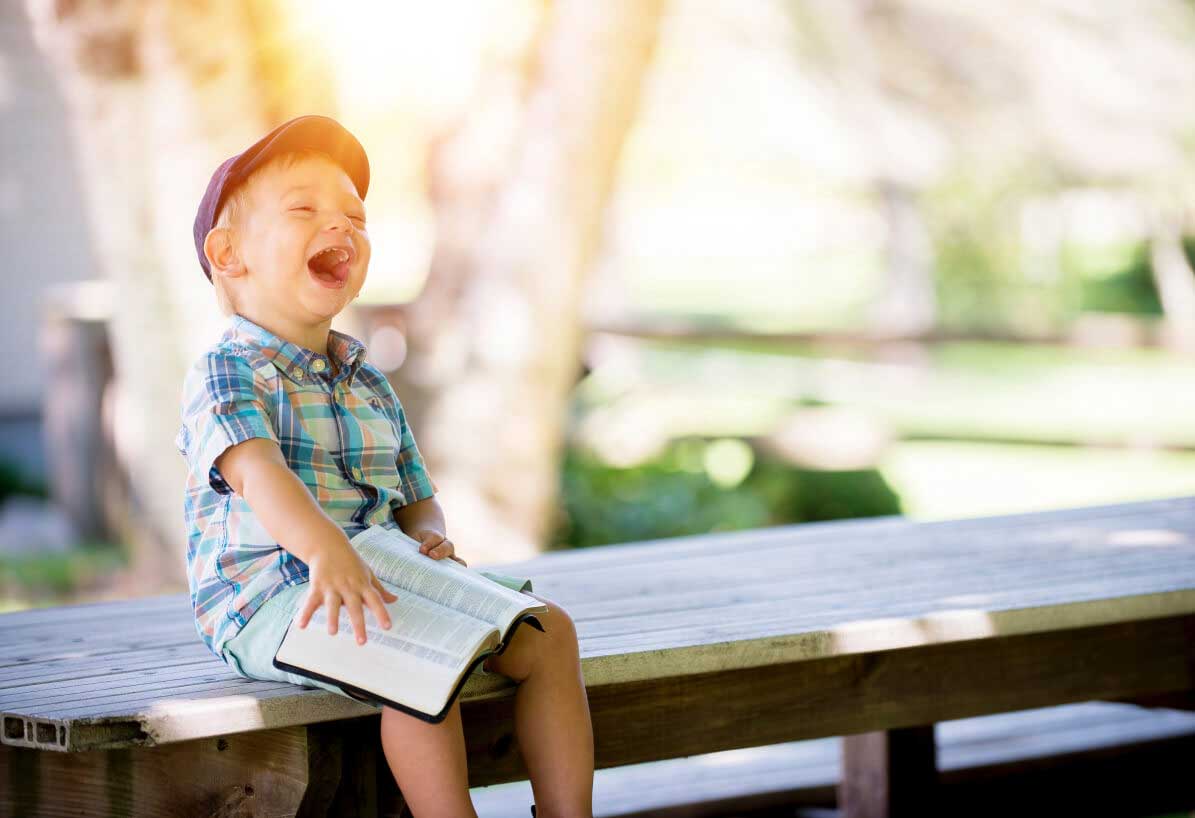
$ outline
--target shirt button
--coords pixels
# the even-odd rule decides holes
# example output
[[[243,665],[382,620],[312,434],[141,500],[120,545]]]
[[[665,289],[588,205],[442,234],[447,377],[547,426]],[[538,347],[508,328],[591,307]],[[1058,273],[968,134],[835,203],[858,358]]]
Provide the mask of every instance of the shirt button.
[[[326,365],[323,359],[319,358],[314,358],[311,364],[311,368],[314,372],[318,373],[324,371]]]
[[[355,466],[352,469],[352,473],[355,479],[359,481],[362,479],[363,475],[362,471],[359,467]]]
[[[291,371],[292,377],[296,380],[303,380],[303,370],[299,367],[295,366]]]

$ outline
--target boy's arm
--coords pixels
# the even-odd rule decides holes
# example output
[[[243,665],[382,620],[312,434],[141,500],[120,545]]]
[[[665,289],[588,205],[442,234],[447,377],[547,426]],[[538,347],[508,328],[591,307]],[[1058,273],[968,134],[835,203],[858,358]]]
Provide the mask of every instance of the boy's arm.
[[[443,512],[435,497],[433,496],[393,509],[393,517],[403,531],[414,538],[419,538],[416,532],[425,531],[433,531],[443,538],[446,526]]]
[[[325,514],[300,478],[289,468],[278,444],[263,438],[251,438],[227,449],[216,460],[214,464],[230,487],[247,501],[270,535],[287,551],[309,564],[323,551],[343,545],[351,549],[347,536],[341,527]]]
[[[381,584],[368,565],[352,546],[342,528],[324,512],[301,479],[290,469],[277,443],[265,438],[250,438],[226,449],[215,461],[215,465],[228,485],[246,500],[271,536],[285,549],[307,564],[309,569],[310,590],[296,620],[300,628],[305,628],[312,614],[322,604],[326,604],[329,634],[337,633],[340,604],[346,606],[358,645],[367,640],[362,605],[368,605],[382,629],[390,629],[391,622],[384,605],[399,598]]]

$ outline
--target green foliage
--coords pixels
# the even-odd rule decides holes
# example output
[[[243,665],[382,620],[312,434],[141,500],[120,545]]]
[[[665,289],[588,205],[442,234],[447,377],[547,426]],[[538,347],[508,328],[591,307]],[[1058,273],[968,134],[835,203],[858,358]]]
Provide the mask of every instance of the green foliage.
[[[934,245],[936,293],[939,307],[939,325],[950,330],[1000,331],[1028,324],[1038,325],[1057,316],[1057,294],[1029,284],[1021,274],[1021,202],[1044,186],[1043,169],[1030,161],[1023,165],[1004,168],[978,167],[959,169],[923,195],[922,211]]]
[[[899,498],[876,470],[825,472],[801,469],[773,460],[757,458],[747,476],[733,488],[718,485],[700,464],[705,441],[689,439],[676,441],[657,459],[632,468],[611,467],[583,452],[567,449],[562,467],[562,508],[553,541],[559,547],[580,547],[814,521],[901,513]]]
[[[1164,312],[1154,283],[1148,244],[1144,242],[1135,242],[1129,245],[1099,248],[1068,246],[1064,251],[1064,260],[1068,267],[1076,271],[1082,278],[1081,308],[1088,311],[1117,312],[1160,316]],[[1184,237],[1183,246],[1189,263],[1195,266],[1195,237]]]
[[[48,494],[46,487],[38,481],[31,478],[17,465],[7,460],[0,459],[0,505],[12,495],[30,495],[45,498]]]

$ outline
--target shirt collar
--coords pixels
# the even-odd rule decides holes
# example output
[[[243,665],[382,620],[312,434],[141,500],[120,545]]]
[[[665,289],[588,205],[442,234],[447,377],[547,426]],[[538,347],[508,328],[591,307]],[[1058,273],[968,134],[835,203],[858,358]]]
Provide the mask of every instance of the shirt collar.
[[[332,370],[329,356],[334,359],[339,370],[334,382],[346,377],[350,385],[365,357],[366,349],[358,339],[336,330],[330,330],[328,340],[328,355],[321,354],[283,339],[261,326],[239,314],[233,313],[224,340],[236,340],[255,348],[272,361],[277,369],[290,379],[298,383],[308,382],[316,378],[328,378]]]

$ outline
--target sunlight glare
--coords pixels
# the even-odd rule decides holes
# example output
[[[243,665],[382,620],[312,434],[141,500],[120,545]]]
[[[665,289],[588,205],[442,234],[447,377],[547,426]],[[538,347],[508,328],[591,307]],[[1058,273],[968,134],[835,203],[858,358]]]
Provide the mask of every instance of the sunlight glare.
[[[530,17],[530,3],[511,3],[500,7],[491,2],[448,0],[437,3],[404,4],[377,0],[290,0],[304,30],[318,34],[311,39],[321,42],[337,68],[342,105],[349,109],[376,110],[395,107],[416,108],[432,116],[459,109],[472,92],[478,64],[476,58],[484,49],[522,35]]]

